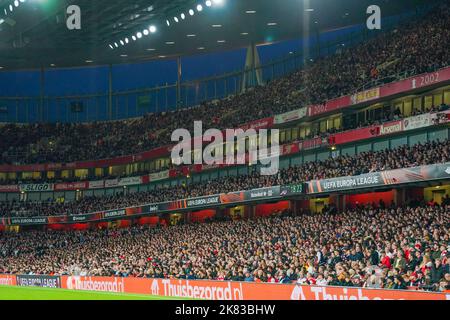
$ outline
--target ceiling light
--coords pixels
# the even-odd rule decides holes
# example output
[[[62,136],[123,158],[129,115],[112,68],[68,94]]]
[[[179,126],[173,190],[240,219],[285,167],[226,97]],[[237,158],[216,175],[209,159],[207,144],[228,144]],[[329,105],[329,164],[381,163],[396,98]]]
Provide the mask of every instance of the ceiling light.
[[[119,56],[123,57],[127,57],[129,56],[125,54],[123,54]]]
[[[204,50],[206,48],[202,47],[198,47],[197,49],[200,50]]]
[[[167,27],[168,26],[170,26],[170,24],[169,20],[166,20]]]
[[[311,8],[309,8],[304,10],[307,12],[312,12],[315,10]]]
[[[94,61],[90,60],[86,60],[85,62],[88,63],[92,63]]]
[[[50,64],[51,67],[55,67],[56,65],[52,63],[53,64]]]
[[[114,48],[112,44],[109,44],[109,46],[111,49],[115,49]]]
[[[190,9],[189,12],[189,13],[192,17],[195,13],[193,9]]]
[[[211,7],[212,3],[210,0],[207,0],[205,3],[207,7]]]
[[[253,14],[257,12],[254,10],[247,10],[246,13],[249,14]]]
[[[149,48],[145,50],[149,51],[154,51],[157,49],[151,48]]]
[[[163,55],[161,55],[157,57],[161,58],[165,58],[167,56]]]
[[[203,10],[203,6],[200,4],[198,4],[196,8],[197,10],[197,11],[201,12]]]
[[[225,43],[227,41],[223,40],[219,40],[216,42],[221,43]]]
[[[143,33],[145,36],[149,35],[149,30],[148,29],[144,29],[143,32]]]
[[[269,26],[275,26],[278,24],[275,22],[270,22],[266,24]]]
[[[125,44],[123,40],[120,40],[120,43],[123,47],[124,45]]]
[[[129,39],[127,38],[125,38],[125,43],[129,44],[127,43],[129,43]]]
[[[137,39],[135,35],[133,35],[132,38],[133,41],[136,41]]]
[[[4,24],[4,19],[0,19],[0,26],[3,22]]]
[[[177,17],[174,17],[174,21],[178,23],[179,21]]]
[[[214,24],[216,25],[212,25],[212,27],[217,28],[219,28],[223,26],[219,24]]]
[[[117,42],[115,42],[114,45],[117,49],[119,47]]]
[[[166,42],[167,45],[172,45],[176,43],[172,41],[171,41]]]
[[[248,33],[246,32],[242,32],[241,35],[248,35]]]
[[[194,37],[197,35],[193,34],[188,34],[187,37]]]
[[[16,0],[14,2],[15,7],[18,7],[19,6],[19,2],[20,1]]]
[[[157,30],[155,26],[153,25],[152,24],[149,28],[149,30],[151,33],[155,33]]]
[[[9,8],[12,13],[13,10],[13,6],[11,5],[9,5]]]
[[[142,36],[143,36],[141,32],[138,32],[136,35],[138,39],[142,38]]]
[[[180,16],[182,17],[180,18],[184,20],[185,18],[185,14],[183,13],[182,12]]]
[[[223,4],[223,0],[213,0],[213,2],[215,5],[219,5]]]

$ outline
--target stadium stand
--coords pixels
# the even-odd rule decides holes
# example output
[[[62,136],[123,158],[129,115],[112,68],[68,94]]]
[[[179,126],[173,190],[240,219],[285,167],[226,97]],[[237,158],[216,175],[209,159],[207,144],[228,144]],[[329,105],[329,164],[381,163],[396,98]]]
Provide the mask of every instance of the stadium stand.
[[[157,168],[135,171],[121,177],[137,178],[138,183],[109,185],[105,184],[90,188],[90,179],[116,178],[108,166],[89,168],[93,175],[80,177],[40,176],[36,179],[29,169],[29,180],[2,171],[0,199],[0,275],[73,276],[230,281],[384,289],[450,292],[450,173],[449,106],[445,99],[447,80],[424,88],[409,87],[388,100],[415,93],[422,101],[427,90],[439,89],[440,102],[406,114],[389,101],[381,101],[378,115],[371,114],[371,99],[352,105],[351,112],[332,110],[319,115],[339,114],[339,126],[324,130],[310,130],[306,135],[287,140],[298,146],[301,140],[317,139],[325,142],[318,150],[298,147],[296,163],[290,153],[282,156],[285,164],[276,175],[266,176],[259,174],[260,166],[249,165],[209,168],[217,174],[215,178],[201,170],[192,173],[198,180],[190,179],[191,167],[176,167],[169,162]],[[308,106],[319,105],[327,101],[449,66],[450,53],[446,45],[450,40],[450,5],[448,1],[419,20],[414,19],[391,31],[351,48],[341,48],[337,54],[306,63],[304,67],[289,75],[224,99],[204,102],[196,107],[161,113],[150,113],[140,118],[107,122],[73,123],[0,124],[0,165],[17,165],[60,164],[58,170],[76,162],[105,159],[135,154],[170,145],[173,129],[191,128],[195,120],[202,120],[204,128],[236,128],[244,124]],[[243,195],[239,199],[212,205],[184,206],[178,204],[189,199],[276,186],[297,187],[302,191],[277,198],[264,196],[247,199]],[[405,181],[363,186],[359,188],[322,190],[320,186],[324,179],[356,177],[365,174],[381,174],[396,169],[404,169]],[[363,138],[345,141],[337,147],[328,138],[334,134],[362,128],[369,132],[374,125],[387,124],[419,115],[428,115],[407,130],[370,134]],[[86,181],[85,188],[26,190],[26,183],[49,185],[55,182]],[[172,201],[176,204],[167,209],[129,212],[139,206]],[[196,210],[213,211],[212,217],[197,221],[190,217]],[[345,122],[345,115],[365,112],[364,121]],[[148,175],[175,168],[177,176],[168,173],[152,182]],[[257,215],[258,205],[275,205],[268,215]],[[232,216],[229,212],[242,206],[242,215]],[[365,197],[366,202],[350,201],[351,196]],[[317,200],[324,206],[312,211],[312,203]],[[379,194],[391,193],[388,204]],[[307,189],[313,182],[318,184],[318,191]],[[436,165],[432,174],[422,166]],[[280,202],[288,203],[287,208],[277,210]],[[304,119],[316,121],[316,115],[306,115]],[[154,224],[139,221],[156,217]],[[184,217],[169,223],[172,215]],[[433,173],[449,173],[444,178]],[[64,199],[66,190],[72,196]],[[280,127],[292,125],[281,122]]]
[[[450,139],[442,142],[432,142],[424,144],[419,144],[412,147],[407,146],[376,152],[365,152],[352,156],[341,156],[317,162],[312,162],[299,166],[281,170],[277,175],[263,176],[255,172],[249,176],[243,175],[235,177],[227,177],[202,183],[162,189],[151,191],[100,197],[84,197],[78,201],[61,203],[53,201],[47,202],[28,202],[24,201],[0,202],[0,216],[8,215],[17,216],[44,216],[89,213],[104,210],[122,208],[143,204],[185,199],[194,197],[212,195],[227,192],[246,190],[266,187],[274,185],[283,185],[303,182],[312,180],[345,176],[352,176],[370,172],[374,172],[439,163],[445,163],[450,161]]]
[[[413,21],[377,38],[353,48],[345,49],[339,54],[318,60],[301,70],[263,86],[257,87],[240,95],[213,102],[205,102],[195,108],[164,113],[149,114],[143,118],[113,122],[82,124],[46,124],[22,125],[8,124],[0,128],[2,137],[0,144],[1,163],[20,163],[25,164],[55,162],[67,163],[82,160],[93,160],[133,154],[169,144],[172,131],[177,128],[190,128],[195,120],[203,120],[204,127],[225,128],[232,128],[244,123],[312,104],[319,104],[336,97],[354,93],[362,88],[367,89],[384,81],[394,81],[399,79],[395,75],[409,76],[432,71],[448,65],[450,54],[442,44],[450,41],[450,31],[447,21],[450,9],[447,3],[432,12],[420,21]],[[217,117],[221,114],[231,114],[231,116]]]
[[[72,232],[50,232],[34,231],[0,238],[0,273],[133,277],[188,279],[203,279],[305,284],[394,289],[420,288],[425,290],[442,291],[448,290],[450,277],[449,240],[448,234],[450,202],[440,206],[396,207],[358,207],[339,214],[332,214],[326,211],[322,214],[293,216],[288,213],[276,218],[241,221],[217,222],[185,225],[167,228],[137,227],[119,230]]]

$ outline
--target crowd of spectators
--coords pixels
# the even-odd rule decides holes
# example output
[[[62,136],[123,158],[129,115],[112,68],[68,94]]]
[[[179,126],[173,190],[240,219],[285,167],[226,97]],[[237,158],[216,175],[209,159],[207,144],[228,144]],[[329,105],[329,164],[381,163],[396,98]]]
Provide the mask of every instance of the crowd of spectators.
[[[192,129],[194,120],[203,120],[204,128],[213,127],[221,129],[233,128],[250,121],[274,115],[307,105],[322,103],[332,98],[353,93],[363,87],[367,88],[378,83],[381,79],[407,71],[409,75],[432,71],[448,65],[450,58],[450,52],[445,45],[450,39],[450,28],[448,22],[450,10],[448,5],[444,5],[424,16],[413,20],[392,31],[380,34],[378,37],[351,48],[342,48],[339,53],[310,63],[300,70],[280,79],[275,80],[263,86],[256,87],[236,96],[217,101],[203,103],[193,108],[169,112],[149,114],[142,118],[111,122],[83,124],[44,124],[22,125],[10,124],[0,127],[0,145],[1,163],[16,163],[25,164],[50,162],[59,163],[107,158],[138,153],[169,144],[172,131],[178,128]]]
[[[188,224],[171,227],[157,227],[137,226],[125,229],[116,229],[62,232],[56,231],[33,231],[14,234],[10,233],[0,237],[0,273],[131,277],[226,280],[277,283],[295,283],[307,285],[402,289],[413,287],[425,290],[448,291],[450,282],[450,215],[450,205],[390,207],[359,206],[342,213],[305,214],[249,220]]]
[[[0,202],[0,216],[42,216],[83,214],[98,211],[122,208],[133,206],[212,195],[229,192],[247,190],[279,185],[297,184],[312,180],[348,176],[353,176],[371,172],[376,172],[439,163],[445,163],[450,161],[450,140],[441,141],[433,141],[425,143],[420,143],[413,146],[405,145],[396,148],[373,152],[363,152],[352,156],[342,155],[321,161],[308,162],[298,166],[293,166],[286,169],[282,169],[275,175],[261,175],[257,173],[256,166],[253,174],[224,177],[209,181],[159,189],[145,192],[127,193],[122,193],[114,195],[97,197],[84,197],[77,201],[59,203],[54,201],[46,202],[21,201],[5,202]]]

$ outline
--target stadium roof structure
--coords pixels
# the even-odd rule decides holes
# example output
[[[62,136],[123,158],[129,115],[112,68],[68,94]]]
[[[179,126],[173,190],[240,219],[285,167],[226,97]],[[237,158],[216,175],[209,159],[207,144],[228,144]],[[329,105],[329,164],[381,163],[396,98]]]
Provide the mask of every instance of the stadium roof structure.
[[[155,0],[0,0],[0,69],[9,70],[129,63],[154,59],[170,58],[204,52],[224,51],[248,46],[253,43],[259,44],[304,37],[319,32],[365,22],[367,18],[366,10],[369,5],[377,4],[381,7],[383,16],[389,16],[412,10],[414,6],[425,2],[425,0],[357,0]],[[66,25],[68,15],[67,8],[71,5],[77,5],[81,10],[81,30],[69,30]]]

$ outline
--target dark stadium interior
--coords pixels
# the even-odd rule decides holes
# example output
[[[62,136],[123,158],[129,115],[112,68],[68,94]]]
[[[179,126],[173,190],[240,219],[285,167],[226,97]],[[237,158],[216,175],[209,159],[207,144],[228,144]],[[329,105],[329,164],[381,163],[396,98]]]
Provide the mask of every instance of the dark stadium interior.
[[[413,292],[430,294],[429,299],[446,299],[450,291],[450,71],[450,1],[259,0],[138,0],[134,1],[76,0],[0,0],[0,284],[19,284],[20,277],[57,281],[59,288],[85,290],[91,281],[153,280],[142,292],[159,296],[158,280],[177,281],[219,281],[230,285],[250,283],[288,285],[288,296],[275,290],[262,298],[309,299],[297,288],[343,288],[372,289],[384,299],[414,299]],[[172,152],[178,141],[172,137],[175,130],[184,128],[191,134],[185,163],[177,164]],[[207,141],[206,129],[255,131],[255,135],[241,136],[234,132],[231,143]],[[81,7],[81,30],[68,30],[66,8],[72,4]],[[369,5],[381,7],[382,30],[369,30],[366,25]],[[204,155],[222,158],[231,150],[231,162],[207,163]],[[194,121],[203,121],[203,137],[194,137]],[[138,294],[140,289],[114,290],[96,290]],[[278,168],[267,176],[268,160]],[[195,297],[188,294],[165,294],[169,297]]]

